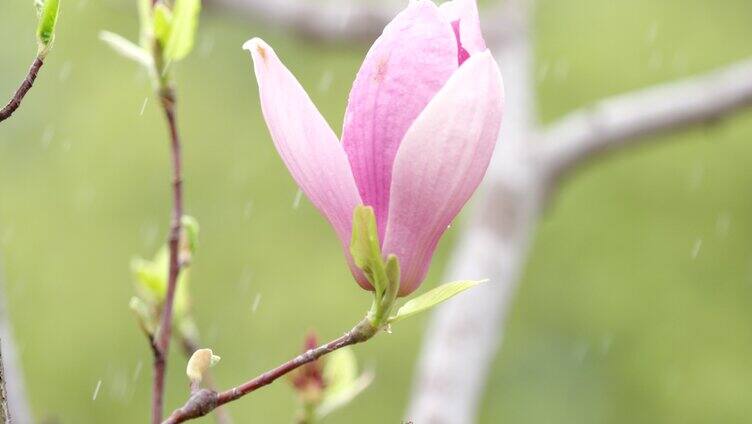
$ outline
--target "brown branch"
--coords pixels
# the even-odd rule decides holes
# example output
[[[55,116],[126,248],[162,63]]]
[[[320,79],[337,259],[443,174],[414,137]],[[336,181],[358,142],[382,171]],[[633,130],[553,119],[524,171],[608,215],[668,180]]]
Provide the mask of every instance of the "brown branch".
[[[35,59],[28,71],[24,80],[18,88],[14,95],[8,103],[0,112],[0,122],[1,122],[7,119],[20,107],[21,103],[26,95],[32,87],[40,70],[44,63],[43,58],[38,56]]]
[[[181,219],[183,215],[182,180],[182,168],[181,145],[177,126],[175,108],[176,100],[174,90],[168,84],[164,84],[159,93],[161,102],[170,131],[171,160],[173,176],[172,186],[173,198],[173,207],[168,241],[169,251],[169,268],[166,294],[156,341],[154,368],[152,420],[154,424],[161,422],[164,402],[164,385],[166,369],[166,360],[168,356],[172,329],[173,307],[177,283],[181,267],[179,260],[179,244],[181,229]]]
[[[219,393],[208,389],[204,389],[194,392],[184,406],[174,411],[162,424],[177,424],[203,416],[220,406],[238,399],[263,387],[272,383],[279,378],[302,366],[338,349],[363,342],[373,337],[377,330],[368,319],[364,319],[351,330],[340,337],[328,343],[307,351],[289,361],[238,386]]]

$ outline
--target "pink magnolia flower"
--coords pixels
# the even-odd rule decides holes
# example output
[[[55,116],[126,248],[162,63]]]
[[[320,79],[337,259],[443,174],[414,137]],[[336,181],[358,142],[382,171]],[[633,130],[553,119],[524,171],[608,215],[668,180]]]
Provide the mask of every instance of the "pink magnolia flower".
[[[300,188],[331,223],[342,243],[353,274],[363,288],[372,289],[370,284],[353,264],[349,251],[354,208],[362,203],[374,207],[383,255],[396,254],[401,266],[400,297],[413,292],[424,279],[439,239],[480,183],[491,159],[502,119],[503,90],[500,72],[481,35],[477,7],[474,0],[454,0],[438,6],[427,0],[413,0],[385,29],[369,51],[357,75],[349,97],[341,143],[299,83],[264,41],[254,38],[243,46],[252,53],[264,116],[277,150]]]

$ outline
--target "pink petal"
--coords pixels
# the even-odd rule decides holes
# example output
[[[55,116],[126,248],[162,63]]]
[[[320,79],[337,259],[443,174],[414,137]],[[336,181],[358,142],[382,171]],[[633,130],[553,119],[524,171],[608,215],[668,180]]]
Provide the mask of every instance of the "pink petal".
[[[445,19],[451,23],[456,36],[456,41],[458,45],[458,60],[461,65],[470,55],[487,50],[482,34],[476,0],[454,0],[441,4],[440,9]]]
[[[419,0],[413,2],[390,23],[369,51],[353,85],[345,117],[343,133],[343,140],[363,202],[374,207],[380,236],[382,242],[386,224],[393,163],[399,144],[410,125],[457,68],[457,46],[451,27],[431,1]]]
[[[262,111],[276,148],[295,181],[314,205],[328,220],[334,228],[343,246],[351,269],[361,285],[365,288],[371,287],[353,264],[349,252],[353,211],[361,201],[347,157],[336,135],[319,112],[301,85],[279,59],[272,48],[261,39],[255,38],[245,43],[244,48],[251,52],[261,100]]]
[[[490,161],[498,136],[503,110],[503,87],[499,69],[489,51],[472,55],[450,79],[411,126],[400,146],[394,165],[389,214],[383,254],[395,254],[399,259],[402,275],[400,295],[404,296],[416,290],[427,273],[433,253],[441,236],[481,182]]]

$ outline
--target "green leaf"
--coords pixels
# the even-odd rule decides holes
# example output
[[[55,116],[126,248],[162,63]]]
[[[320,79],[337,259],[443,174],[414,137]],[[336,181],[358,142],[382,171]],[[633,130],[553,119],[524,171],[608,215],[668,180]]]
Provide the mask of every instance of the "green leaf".
[[[135,277],[137,290],[142,298],[156,304],[160,304],[164,299],[166,294],[167,276],[169,260],[168,250],[163,247],[158,251],[153,260],[147,260],[140,258],[136,258],[131,261],[131,269]]]
[[[352,236],[350,246],[350,252],[356,265],[363,271],[369,281],[373,284],[377,294],[379,297],[383,294],[387,284],[387,279],[384,262],[381,255],[380,243],[378,237],[376,220],[373,208],[369,206],[360,205],[355,208],[353,216],[353,221]]]
[[[148,68],[151,68],[153,62],[151,57],[146,50],[123,37],[117,34],[107,31],[100,31],[100,39],[111,47],[111,48],[124,57],[135,61],[143,65]]]
[[[46,54],[54,40],[56,23],[58,18],[59,10],[59,0],[45,0],[41,8],[41,12],[39,15],[39,21],[37,29],[37,37],[41,56],[42,55]]]
[[[172,23],[167,41],[163,44],[164,48],[164,58],[168,61],[178,61],[186,57],[193,47],[196,30],[198,23],[198,19],[201,6],[200,0],[176,0],[174,5]]]
[[[468,289],[489,280],[474,281],[470,280],[447,283],[433,289],[426,293],[408,301],[387,321],[391,324],[424,311]]]

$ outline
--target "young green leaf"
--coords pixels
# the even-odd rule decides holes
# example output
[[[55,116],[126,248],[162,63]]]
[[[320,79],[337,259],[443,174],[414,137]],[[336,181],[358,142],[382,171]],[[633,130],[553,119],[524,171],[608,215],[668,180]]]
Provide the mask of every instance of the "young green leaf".
[[[41,8],[41,12],[39,15],[39,21],[37,29],[37,36],[39,47],[39,54],[42,56],[46,54],[54,40],[55,30],[59,12],[59,0],[45,0]]]
[[[107,31],[100,31],[100,39],[111,47],[111,48],[124,57],[135,61],[150,69],[152,65],[153,61],[151,57],[147,51],[123,37],[117,34]]]
[[[154,36],[162,46],[166,46],[172,30],[173,15],[169,8],[164,3],[158,3],[153,9],[153,20],[152,27]]]
[[[485,280],[475,281],[467,280],[448,283],[439,286],[422,295],[410,300],[403,305],[388,321],[391,324],[424,311],[468,289],[489,280]]]
[[[316,416],[320,419],[337,409],[346,405],[359,394],[368,387],[373,380],[374,376],[372,372],[368,372],[358,375],[357,364],[356,358],[351,348],[347,347],[338,350],[327,356],[326,364],[323,371],[323,375],[326,386],[321,403],[316,409]]]
[[[357,360],[352,348],[346,347],[335,351],[326,357],[326,361],[323,371],[323,377],[328,390],[336,391],[343,387],[350,385],[357,377]]]
[[[164,57],[166,61],[178,61],[186,57],[193,47],[201,5],[200,0],[176,0],[173,9],[172,23],[169,35],[164,45]]]

